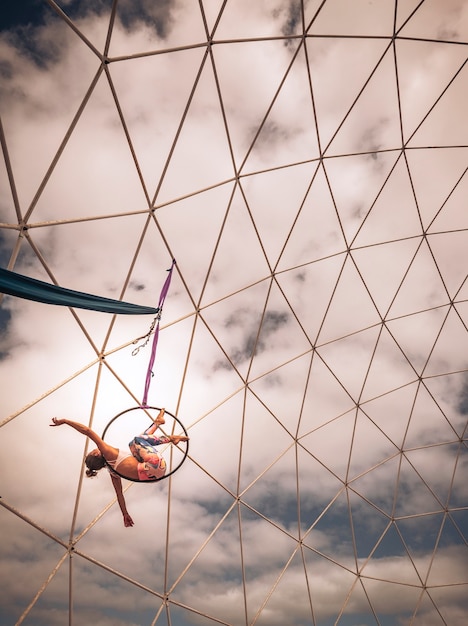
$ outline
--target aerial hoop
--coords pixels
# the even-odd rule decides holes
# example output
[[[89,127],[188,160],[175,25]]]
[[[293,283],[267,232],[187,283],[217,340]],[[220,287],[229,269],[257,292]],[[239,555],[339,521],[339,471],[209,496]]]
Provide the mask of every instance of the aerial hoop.
[[[150,427],[152,422],[154,422],[161,409],[159,407],[141,406],[136,406],[121,412],[112,418],[106,426],[101,437],[104,440],[109,431],[113,430],[115,437],[120,439],[127,438],[127,444],[134,437]],[[183,464],[188,454],[189,446],[189,441],[183,441],[176,445],[172,444],[166,444],[168,448],[168,457],[170,454],[170,459],[167,464],[171,469],[162,477],[144,481],[126,476],[113,469],[111,470],[120,477],[133,482],[144,483],[151,483],[158,482],[167,478],[176,472]],[[188,434],[181,420],[165,409],[166,423],[158,428],[164,435],[182,434],[188,437]],[[137,419],[132,419],[130,424],[124,423],[118,419],[134,411],[138,412]],[[155,418],[151,415],[155,411]],[[106,466],[110,466],[106,461]]]

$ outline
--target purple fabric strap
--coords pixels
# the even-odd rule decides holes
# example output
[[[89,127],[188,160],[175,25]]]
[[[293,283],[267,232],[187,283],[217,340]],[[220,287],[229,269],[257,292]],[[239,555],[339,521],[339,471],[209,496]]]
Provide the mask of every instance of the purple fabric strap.
[[[171,267],[168,271],[168,275],[162,289],[159,300],[158,307],[157,323],[155,329],[150,359],[146,376],[146,380],[144,394],[141,406],[143,408],[148,406],[147,402],[151,381],[153,374],[153,367],[155,359],[157,346],[159,335],[159,322],[160,322],[163,305],[170,286],[171,279],[174,266],[176,262],[174,258],[172,261]]]

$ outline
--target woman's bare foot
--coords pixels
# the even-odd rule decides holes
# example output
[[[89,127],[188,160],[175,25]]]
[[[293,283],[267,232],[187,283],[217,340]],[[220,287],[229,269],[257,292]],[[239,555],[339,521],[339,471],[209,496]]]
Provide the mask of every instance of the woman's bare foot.
[[[165,418],[164,416],[165,410],[163,407],[160,411],[160,412],[155,421],[155,424],[159,426],[160,425],[165,424]]]
[[[182,441],[188,441],[189,439],[189,437],[185,436],[171,436],[171,442],[176,445],[180,443]]]

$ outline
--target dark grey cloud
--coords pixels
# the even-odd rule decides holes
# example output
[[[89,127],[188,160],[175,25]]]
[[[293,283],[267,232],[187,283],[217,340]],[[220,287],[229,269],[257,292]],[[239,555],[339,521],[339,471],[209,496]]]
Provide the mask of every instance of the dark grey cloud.
[[[468,377],[467,377],[462,388],[458,404],[458,409],[462,415],[468,415]]]
[[[11,313],[6,305],[5,298],[0,295],[0,335],[3,336],[7,333],[8,327],[11,320]],[[10,257],[9,248],[5,240],[5,235],[0,231],[0,267],[6,268]],[[8,354],[0,348],[0,360],[4,358]]]
[[[64,28],[59,18],[52,10],[32,14],[32,19],[26,19],[21,23],[12,22],[4,25],[2,29],[4,39],[24,57],[33,62],[38,68],[46,69],[54,63],[58,63],[63,56],[64,46],[66,46],[66,37],[70,34],[68,27]],[[3,59],[0,69],[2,78],[11,78],[15,73],[15,67]],[[48,28],[54,21],[62,26],[61,30],[48,31]]]
[[[129,287],[130,285],[130,288],[135,290],[136,291],[142,291],[145,289],[145,285],[141,283],[138,283],[134,281],[131,281]]]
[[[0,306],[0,334],[5,335],[8,331],[8,327],[11,320],[11,312],[7,309],[5,307],[2,299],[2,303]],[[4,351],[0,347],[0,361],[7,356],[8,352]]]
[[[129,30],[141,23],[143,23],[153,28],[159,37],[164,39],[169,33],[174,22],[173,11],[177,4],[175,0],[163,0],[156,2],[149,0],[123,0],[119,5],[118,15],[124,27]]]
[[[301,5],[302,3],[298,0],[291,0],[288,7],[287,12],[287,17],[285,22],[281,30],[285,36],[291,36],[296,34],[301,27],[302,16]]]
[[[21,27],[43,23],[44,17],[48,12],[48,7],[46,3],[41,0],[23,0],[19,2],[16,0],[4,0],[0,14],[0,31],[8,30]]]
[[[234,349],[231,355],[232,361],[237,365],[264,351],[268,346],[267,339],[281,327],[287,323],[289,317],[287,313],[276,311],[268,311],[264,316],[261,325],[260,334],[258,327],[255,322],[246,323],[246,315],[238,314],[229,317],[226,323],[226,327],[243,325],[245,323],[246,334],[241,344]]]
[[[64,24],[57,13],[44,0],[26,0],[19,2],[8,0],[0,17],[0,32],[6,33],[8,42],[41,68],[46,68],[62,59],[66,39],[70,34],[68,27]],[[118,3],[117,18],[128,32],[142,24],[152,27],[160,38],[166,38],[174,21],[173,11],[177,3],[173,0],[163,0],[157,3],[150,0],[123,0]],[[94,0],[84,3],[80,0],[72,0],[59,8],[73,21],[91,18],[97,18],[105,14],[110,14],[110,4],[101,0]],[[5,77],[11,76],[15,69],[4,62],[0,64],[0,76]],[[55,23],[62,26],[61,33],[56,29],[48,36],[47,29]]]

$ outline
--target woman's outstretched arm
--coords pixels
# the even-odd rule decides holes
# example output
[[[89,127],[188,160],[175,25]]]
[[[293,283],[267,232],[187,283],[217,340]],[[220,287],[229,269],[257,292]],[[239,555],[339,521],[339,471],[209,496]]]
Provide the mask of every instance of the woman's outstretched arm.
[[[122,486],[122,482],[119,476],[111,474],[112,483],[116,493],[118,503],[122,513],[125,527],[133,527],[134,523],[126,508],[126,504],[123,492]]]
[[[52,424],[49,426],[59,426],[65,424],[70,426],[93,441],[97,446],[104,458],[110,457],[114,458],[118,452],[117,449],[110,446],[105,442],[90,428],[80,423],[65,419],[52,418]],[[120,477],[111,474],[111,479],[117,498],[117,500],[123,516],[124,524],[127,527],[131,527],[134,523],[127,510]]]
[[[116,449],[103,441],[101,437],[90,428],[80,423],[66,419],[61,419],[54,417],[50,426],[59,426],[65,424],[70,426],[93,441],[106,460],[109,454],[113,457],[115,456]]]

